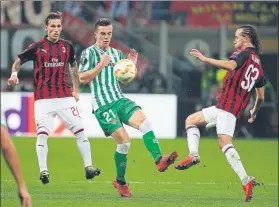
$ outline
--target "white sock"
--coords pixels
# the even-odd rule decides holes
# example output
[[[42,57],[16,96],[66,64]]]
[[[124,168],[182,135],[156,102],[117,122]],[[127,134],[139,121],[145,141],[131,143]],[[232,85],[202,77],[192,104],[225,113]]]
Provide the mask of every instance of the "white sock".
[[[187,137],[189,153],[191,155],[198,155],[198,149],[199,145],[200,133],[198,127],[195,125],[188,125],[187,127],[186,125]]]
[[[241,161],[238,153],[232,144],[228,144],[224,146],[223,146],[222,150],[225,155],[227,159],[227,160],[233,169],[239,177],[241,181],[244,181],[245,178],[247,178],[247,174],[245,170]]]
[[[39,164],[40,172],[46,170],[48,171],[47,165],[47,161],[48,147],[47,142],[48,136],[46,132],[39,132],[37,136],[36,149]]]
[[[92,166],[91,150],[90,143],[86,135],[85,134],[83,129],[81,129],[76,132],[75,131],[76,141],[77,145],[82,157],[84,164],[85,167],[90,166]]]

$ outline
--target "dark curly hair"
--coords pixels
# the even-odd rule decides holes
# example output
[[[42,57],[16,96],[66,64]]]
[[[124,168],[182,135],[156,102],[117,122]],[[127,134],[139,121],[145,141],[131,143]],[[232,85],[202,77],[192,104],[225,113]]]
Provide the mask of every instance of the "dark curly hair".
[[[258,55],[262,53],[262,47],[260,43],[260,38],[256,28],[257,27],[253,27],[255,26],[247,24],[249,25],[242,25],[237,29],[243,29],[242,36],[247,36],[249,37],[252,44],[255,48]]]

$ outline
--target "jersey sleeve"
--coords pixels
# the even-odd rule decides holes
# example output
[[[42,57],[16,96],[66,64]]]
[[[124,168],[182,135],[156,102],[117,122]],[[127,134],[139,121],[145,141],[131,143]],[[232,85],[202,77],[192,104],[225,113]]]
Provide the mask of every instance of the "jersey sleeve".
[[[118,50],[120,60],[125,59],[124,55],[122,51]]]
[[[79,71],[80,72],[85,72],[94,68],[93,66],[94,62],[93,56],[92,52],[88,49],[87,49],[83,51],[80,58]]]
[[[22,53],[21,53],[17,55],[19,59],[20,59],[22,64],[29,61],[34,60],[36,56],[36,50],[37,46],[36,48],[37,44],[35,43],[30,44]]]
[[[267,81],[264,75],[262,75],[260,79],[255,83],[255,88],[261,88],[266,85]]]
[[[232,60],[234,60],[237,64],[237,65],[236,69],[240,68],[245,62],[249,57],[250,53],[249,51],[237,51],[233,53],[229,59]]]
[[[72,43],[70,43],[70,52],[69,63],[72,65],[76,60],[75,50]]]

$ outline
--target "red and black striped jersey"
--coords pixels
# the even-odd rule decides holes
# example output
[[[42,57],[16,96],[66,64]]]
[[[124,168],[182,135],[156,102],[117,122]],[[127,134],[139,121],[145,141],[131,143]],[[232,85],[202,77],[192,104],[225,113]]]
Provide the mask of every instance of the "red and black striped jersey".
[[[230,58],[231,60],[235,60],[237,64],[237,68],[232,71],[228,71],[223,81],[222,87],[220,91],[219,99],[218,103],[216,107],[229,112],[239,118],[241,113],[247,106],[253,89],[262,87],[266,84],[266,80],[263,74],[263,70],[262,65],[260,59],[256,53],[254,48],[245,48],[247,49],[235,51]]]
[[[72,96],[71,90],[68,81],[68,72],[69,64],[73,64],[75,61],[75,52],[72,43],[66,40],[62,39],[54,43],[48,40],[46,35],[44,38],[40,40],[29,45],[25,51],[18,55],[19,60],[20,59],[22,64],[28,61],[33,61],[34,66],[34,70],[33,74],[35,90],[34,93],[35,100],[44,99],[61,98],[68,97]]]

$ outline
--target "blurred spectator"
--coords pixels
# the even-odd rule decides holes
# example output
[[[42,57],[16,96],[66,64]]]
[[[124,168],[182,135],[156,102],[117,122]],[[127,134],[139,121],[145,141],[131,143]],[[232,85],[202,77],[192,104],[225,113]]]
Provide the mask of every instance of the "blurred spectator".
[[[83,15],[82,14],[82,2],[76,2],[70,1],[66,1],[64,5],[64,7],[65,11],[66,11],[70,13],[74,16],[78,17],[82,19],[84,19]]]
[[[153,2],[152,7],[152,15],[151,19],[156,21],[161,20],[165,20],[169,22],[171,20],[169,11],[170,9],[171,1],[159,1],[157,2]]]
[[[125,25],[126,23],[126,19],[129,13],[129,9],[130,3],[129,1],[113,1],[112,4],[111,9],[111,13],[110,15],[112,18],[113,19],[120,22],[121,24]]]
[[[156,64],[152,65],[150,65],[148,69],[146,71],[141,80],[139,88],[140,92],[147,93],[162,93],[166,92],[167,86],[167,82],[164,76],[159,72],[159,67],[157,62]]]

